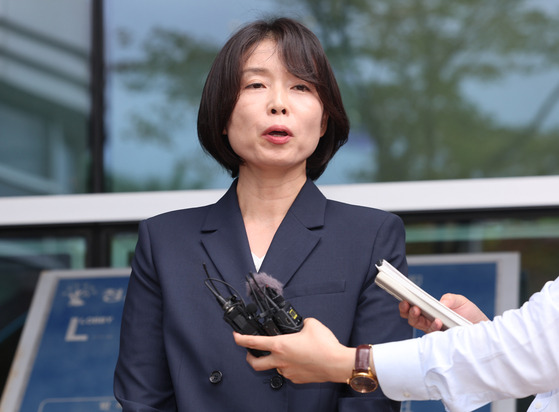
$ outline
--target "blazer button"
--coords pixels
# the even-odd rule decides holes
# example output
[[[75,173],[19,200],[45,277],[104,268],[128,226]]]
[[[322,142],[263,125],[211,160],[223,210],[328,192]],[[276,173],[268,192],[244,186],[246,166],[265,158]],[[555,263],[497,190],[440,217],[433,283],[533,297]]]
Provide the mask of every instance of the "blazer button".
[[[271,379],[270,384],[271,388],[275,390],[280,390],[284,383],[284,378],[280,375],[274,375]]]
[[[218,384],[222,381],[223,377],[223,375],[221,371],[213,371],[210,376],[209,379],[209,381],[213,384]]]

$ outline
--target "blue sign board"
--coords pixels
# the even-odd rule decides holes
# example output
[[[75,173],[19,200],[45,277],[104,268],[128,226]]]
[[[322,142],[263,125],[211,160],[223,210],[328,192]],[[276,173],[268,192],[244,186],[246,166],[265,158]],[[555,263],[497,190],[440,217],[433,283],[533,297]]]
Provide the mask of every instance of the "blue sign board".
[[[35,335],[33,348],[19,354],[27,358],[26,377],[20,376],[18,390],[8,392],[8,387],[12,382],[8,381],[6,394],[19,393],[18,398],[13,400],[9,410],[47,412],[79,412],[122,411],[114,398],[112,385],[114,368],[117,360],[121,319],[125,294],[127,289],[129,270],[110,270],[106,273],[87,271],[72,274],[59,272],[45,272],[42,276],[26,324],[34,325]],[[20,345],[30,336],[31,330],[24,330]],[[22,371],[22,365],[15,365],[11,370]],[[42,316],[42,321],[34,318]]]

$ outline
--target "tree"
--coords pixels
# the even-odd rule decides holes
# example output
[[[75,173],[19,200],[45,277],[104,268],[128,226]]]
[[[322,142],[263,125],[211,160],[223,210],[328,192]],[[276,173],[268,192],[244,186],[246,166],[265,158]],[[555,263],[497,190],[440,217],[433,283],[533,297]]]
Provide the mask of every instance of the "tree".
[[[559,74],[543,102],[526,102],[526,110],[534,113],[532,120],[523,126],[505,124],[467,95],[467,87],[473,83],[498,84],[513,75],[523,76],[548,71],[559,73],[559,9],[545,10],[533,6],[534,1],[520,0],[485,1],[481,0],[291,0],[292,4],[307,11],[306,23],[320,38],[335,70],[352,123],[352,134],[366,135],[374,149],[371,169],[356,171],[352,179],[360,181],[386,181],[558,174],[559,166],[552,155],[559,152],[559,126],[543,127],[559,101]],[[203,82],[218,47],[195,40],[190,35],[155,29],[143,45],[143,57],[136,61],[120,62],[116,68],[126,77],[130,88],[140,92],[155,87],[165,90],[167,100],[158,117],[135,120],[139,137],[165,140],[172,111],[198,102]]]
[[[342,2],[334,0],[305,0],[305,5],[327,52],[333,61],[354,125],[367,133],[375,148],[376,175],[365,176],[367,180],[384,181],[550,174],[559,173],[559,167],[550,160],[550,154],[559,151],[559,128],[544,130],[542,126],[559,100],[559,74],[531,121],[524,127],[504,125],[468,98],[464,91],[469,81],[498,82],[513,74],[525,75],[554,68],[556,73],[559,65],[559,19],[549,11],[530,7],[530,1],[436,0],[411,1],[407,0],[351,0]],[[533,110],[534,102],[526,102],[527,110]]]

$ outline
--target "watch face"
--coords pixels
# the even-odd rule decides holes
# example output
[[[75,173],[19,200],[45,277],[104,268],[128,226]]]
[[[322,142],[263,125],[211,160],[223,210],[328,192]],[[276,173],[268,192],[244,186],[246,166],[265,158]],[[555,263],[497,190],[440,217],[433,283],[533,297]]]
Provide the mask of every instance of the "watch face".
[[[378,383],[368,375],[364,374],[363,376],[356,376],[351,379],[350,384],[351,387],[358,392],[362,393],[366,393],[374,391],[378,387]]]

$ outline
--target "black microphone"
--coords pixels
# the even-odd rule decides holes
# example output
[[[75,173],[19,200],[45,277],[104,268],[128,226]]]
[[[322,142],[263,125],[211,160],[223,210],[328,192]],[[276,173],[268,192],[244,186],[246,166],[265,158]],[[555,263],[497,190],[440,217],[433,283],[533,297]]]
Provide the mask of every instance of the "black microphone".
[[[211,278],[208,273],[205,263],[203,266],[207,276],[205,283],[207,287],[215,297],[224,312],[223,319],[238,333],[246,335],[265,335],[267,334],[263,327],[258,320],[256,313],[257,309],[254,304],[245,305],[244,301],[233,293],[229,298],[223,297],[219,292],[214,282],[217,282],[225,285],[229,288],[235,290],[231,286],[222,280]],[[271,352],[254,349],[247,349],[256,357],[265,356]]]
[[[265,273],[248,274],[247,279],[247,293],[260,310],[260,316],[261,322],[268,335],[273,335],[293,333],[300,331],[303,326],[303,319],[289,302],[284,299],[283,294],[283,285],[280,281]]]
[[[214,296],[224,313],[223,318],[236,332],[246,335],[266,335],[271,336],[299,332],[303,326],[303,319],[289,302],[283,298],[283,285],[276,279],[264,273],[251,274],[246,276],[247,284],[247,293],[251,298],[253,302],[246,305],[242,298],[238,298],[239,294],[230,284],[222,280],[210,277],[205,264],[203,265],[207,278],[204,282],[207,287]],[[230,289],[231,295],[227,298],[220,293],[215,283],[218,283]],[[270,355],[270,351],[262,351],[254,349],[247,349],[256,357]]]

